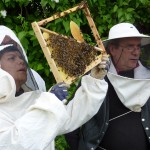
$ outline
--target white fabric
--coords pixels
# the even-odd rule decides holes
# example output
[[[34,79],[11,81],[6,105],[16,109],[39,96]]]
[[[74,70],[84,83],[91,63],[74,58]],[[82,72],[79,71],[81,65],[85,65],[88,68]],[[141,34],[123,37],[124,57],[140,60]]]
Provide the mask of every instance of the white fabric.
[[[66,133],[71,131],[75,129],[80,126],[91,118],[95,114],[96,114],[100,107],[106,94],[107,89],[108,87],[107,83],[103,80],[98,80],[91,77],[88,75],[83,77],[81,83],[81,87],[77,91],[72,101],[66,106],[53,95],[55,94],[43,92],[37,91],[27,92],[23,94],[18,97],[11,96],[11,98],[9,101],[0,104],[0,150],[54,150],[54,139],[57,135]],[[3,88],[2,85],[0,91],[4,89],[10,91],[9,86],[6,84],[13,85],[14,83],[12,77],[8,75],[0,68],[0,86],[3,81]],[[8,98],[10,93],[7,93]],[[3,95],[0,99],[1,102]]]
[[[119,38],[130,37],[150,37],[145,35],[139,33],[139,32],[134,25],[133,25],[129,23],[120,23],[115,25],[110,29],[110,30],[108,38],[110,39],[108,40],[113,39]]]
[[[112,62],[110,67],[108,75],[107,73],[108,78],[113,86],[120,100],[126,107],[135,112],[139,112],[141,111],[141,107],[145,104],[150,96],[149,88],[150,86],[150,70],[149,70],[146,68],[139,62],[139,66],[135,69],[134,70],[134,79],[121,76],[117,75],[116,69],[115,68]]]
[[[110,40],[121,38],[132,37],[137,37],[142,38],[141,45],[146,45],[150,43],[150,36],[139,33],[139,32],[133,24],[129,23],[120,23],[115,25],[110,29],[108,39],[103,41],[103,44],[106,46]]]
[[[16,85],[12,76],[10,75],[8,75],[10,74],[6,72],[1,69],[0,70],[0,103],[3,103],[9,101],[15,97],[16,89]]]
[[[24,56],[27,62],[28,62],[28,61],[25,50],[24,49],[20,41],[12,30],[2,25],[0,25],[0,44],[1,44],[5,37],[7,35],[17,43],[18,43],[19,47],[20,46]],[[46,90],[45,82],[42,78],[37,72],[32,69],[31,70],[38,85],[39,89],[40,90],[45,92]],[[32,88],[30,85],[30,81],[28,77],[27,80],[26,85],[23,86],[25,90],[28,86],[29,87]],[[1,48],[0,50],[2,50]],[[27,87],[26,86],[27,84]]]
[[[22,50],[26,60],[28,61],[26,54],[22,45],[20,41],[12,30],[2,25],[0,25],[0,44],[1,44],[5,37],[7,35],[17,43],[18,43]]]
[[[138,67],[134,69],[134,78],[137,79],[150,79],[150,70],[143,66],[139,60],[138,62],[139,66]],[[117,75],[117,72],[111,59],[110,60],[110,65],[109,72],[110,72]]]
[[[13,44],[10,44],[6,45],[0,46],[0,51],[7,47],[12,46],[13,46]]]

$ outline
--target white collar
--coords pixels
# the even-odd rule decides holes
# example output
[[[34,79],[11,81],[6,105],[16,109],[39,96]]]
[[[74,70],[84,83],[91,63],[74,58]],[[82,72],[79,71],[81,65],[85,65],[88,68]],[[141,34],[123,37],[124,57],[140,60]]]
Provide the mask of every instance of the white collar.
[[[134,79],[150,79],[150,70],[146,68],[142,65],[140,61],[138,61],[139,66],[138,67],[134,69]],[[111,66],[110,64],[109,72],[117,75],[117,72],[112,61],[111,62]]]
[[[141,111],[141,107],[146,103],[150,96],[150,90],[149,92],[150,82],[150,70],[146,69],[139,61],[139,66],[135,69],[134,70],[134,74],[135,78],[134,79],[125,77],[118,75],[114,66],[112,62],[108,73],[108,75],[107,73],[108,78],[113,86],[120,100],[126,107],[135,112],[139,112]]]

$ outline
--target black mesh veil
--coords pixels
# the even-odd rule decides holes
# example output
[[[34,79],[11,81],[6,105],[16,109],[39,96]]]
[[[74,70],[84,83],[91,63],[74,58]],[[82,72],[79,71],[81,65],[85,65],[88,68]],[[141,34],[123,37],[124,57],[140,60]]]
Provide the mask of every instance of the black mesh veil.
[[[149,69],[150,69],[150,43],[141,47],[141,53],[140,60],[143,65],[144,66]]]

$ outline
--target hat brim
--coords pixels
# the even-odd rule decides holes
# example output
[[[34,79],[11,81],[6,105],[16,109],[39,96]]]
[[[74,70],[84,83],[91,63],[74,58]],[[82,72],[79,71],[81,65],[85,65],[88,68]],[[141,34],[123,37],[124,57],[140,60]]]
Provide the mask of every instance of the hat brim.
[[[117,38],[109,39],[103,40],[103,44],[105,48],[107,47],[108,43],[112,40],[117,39],[126,38],[133,37],[142,38],[141,42],[141,46],[142,46],[146,45],[150,43],[150,36],[146,36],[146,35],[141,34],[137,36],[133,35],[135,36],[124,36],[120,38],[121,37]]]
[[[0,45],[0,52],[5,48],[10,47],[8,46],[13,46],[13,44],[9,44],[5,45]]]

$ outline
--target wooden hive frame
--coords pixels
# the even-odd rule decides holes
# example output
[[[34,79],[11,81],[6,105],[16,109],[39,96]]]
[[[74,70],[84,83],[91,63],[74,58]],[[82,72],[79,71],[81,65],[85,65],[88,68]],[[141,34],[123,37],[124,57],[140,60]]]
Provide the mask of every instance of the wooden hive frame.
[[[57,83],[60,82],[64,82],[68,84],[70,84],[74,82],[74,80],[78,77],[71,77],[66,74],[60,70],[57,66],[55,62],[51,56],[51,49],[50,45],[47,44],[47,37],[49,33],[58,34],[41,26],[43,26],[52,21],[61,17],[63,17],[66,15],[79,10],[83,10],[88,21],[90,27],[93,33],[95,39],[98,46],[102,51],[101,54],[106,53],[105,49],[102,42],[99,34],[97,30],[94,22],[92,18],[86,1],[83,1],[78,5],[74,7],[62,12],[58,14],[54,14],[54,15],[48,18],[42,20],[38,22],[34,22],[32,23],[32,27],[39,42],[45,56],[53,74]],[[101,55],[99,55],[95,61],[91,62],[92,63],[88,66],[86,68],[84,73],[79,76],[81,76],[90,70],[101,62]]]

